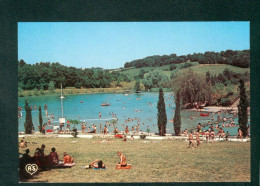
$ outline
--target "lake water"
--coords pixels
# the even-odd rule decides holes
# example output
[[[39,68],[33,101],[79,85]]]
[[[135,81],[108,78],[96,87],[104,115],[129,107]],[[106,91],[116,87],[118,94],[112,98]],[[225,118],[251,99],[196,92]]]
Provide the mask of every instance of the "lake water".
[[[157,121],[157,105],[159,93],[147,93],[133,94],[126,95],[122,94],[97,94],[75,95],[67,95],[63,102],[64,116],[67,120],[74,119],[87,122],[86,127],[91,127],[94,123],[97,127],[97,131],[99,134],[99,127],[101,122],[103,130],[106,121],[111,121],[113,118],[112,113],[116,114],[118,121],[115,125],[120,130],[124,130],[124,126],[128,125],[130,132],[133,125],[137,126],[138,119],[140,118],[140,126],[139,130],[146,131],[148,125],[150,126],[151,132],[158,132]],[[45,117],[44,104],[48,104],[48,111],[49,115],[54,114],[54,125],[59,125],[58,121],[61,116],[61,104],[59,96],[40,96],[38,97],[27,97],[28,105],[33,105],[32,116],[34,126],[36,130],[38,130],[37,126],[39,125],[39,117],[38,106],[41,105],[42,109],[43,122],[48,122],[49,117]],[[174,133],[173,123],[168,121],[173,118],[175,106],[174,98],[172,93],[164,93],[167,116],[167,133]],[[199,122],[203,124],[208,122],[211,117],[199,117],[190,120],[190,115],[195,115],[195,112],[183,111],[181,112],[182,120],[182,129],[189,128],[197,125]],[[23,116],[18,118],[18,131],[24,131],[25,113],[24,104],[25,106],[25,97],[19,97],[18,101],[18,105],[23,107]],[[110,106],[100,106],[104,101],[110,102]],[[109,131],[112,132],[114,128],[111,124],[111,126],[107,126]],[[129,118],[133,118],[133,121],[128,122],[124,125],[125,121]],[[75,125],[80,131],[81,129],[81,125]],[[34,105],[37,105],[37,110],[34,110]],[[99,116],[99,112],[101,112],[101,119]]]

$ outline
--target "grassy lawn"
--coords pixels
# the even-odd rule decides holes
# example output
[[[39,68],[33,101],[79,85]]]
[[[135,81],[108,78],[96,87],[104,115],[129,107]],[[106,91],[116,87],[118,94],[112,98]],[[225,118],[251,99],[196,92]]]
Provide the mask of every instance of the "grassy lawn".
[[[128,70],[123,71],[120,73],[128,74],[132,76],[133,77],[139,74],[139,73],[142,69],[149,72],[154,69],[161,70],[166,70],[170,68],[170,65],[163,65],[165,66],[157,67],[150,67],[136,68],[132,68]]]
[[[237,72],[235,73],[240,73],[242,74],[246,72],[250,72],[249,68],[242,68],[234,66],[223,64],[213,64],[209,65],[205,64],[206,65],[198,65],[190,67],[192,70],[203,75],[205,75],[208,70],[212,75],[217,75],[223,72],[225,68],[230,69],[232,71]],[[183,69],[186,70],[188,69]]]
[[[74,167],[66,169],[54,169],[41,172],[28,181],[31,182],[120,182],[250,182],[250,143],[220,142],[211,144],[201,143],[200,148],[188,148],[188,143],[184,141],[174,140],[151,141],[148,143],[143,143],[144,140],[139,140],[123,142],[119,139],[114,139],[109,143],[92,143],[92,141],[97,141],[103,139],[61,138],[26,138],[25,141],[34,142],[38,144],[29,144],[30,155],[33,155],[35,149],[44,143],[46,145],[45,154],[49,154],[52,147],[55,147],[58,153],[62,158],[62,152],[66,152],[70,154],[74,157],[76,165]],[[115,170],[115,166],[119,159],[116,153],[120,149],[126,156],[128,164],[132,164],[132,169],[128,170]],[[92,170],[82,169],[81,167],[96,159],[102,159],[107,166],[107,170]]]
[[[178,70],[180,71],[178,72],[188,71],[186,70],[191,69],[196,72],[200,74],[205,75],[208,70],[212,75],[217,75],[223,72],[225,68],[227,68],[234,72],[241,73],[250,72],[250,69],[248,68],[242,68],[230,65],[222,64],[199,64],[201,65],[197,65],[187,68]],[[136,68],[132,68],[128,70],[123,71],[120,73],[128,74],[132,76],[134,76],[138,75],[141,69],[142,69],[149,72],[150,71],[154,69],[162,70],[166,70],[169,69],[170,65],[164,65],[166,66],[156,67],[150,67]],[[170,77],[171,73],[171,71],[164,71],[164,73]]]

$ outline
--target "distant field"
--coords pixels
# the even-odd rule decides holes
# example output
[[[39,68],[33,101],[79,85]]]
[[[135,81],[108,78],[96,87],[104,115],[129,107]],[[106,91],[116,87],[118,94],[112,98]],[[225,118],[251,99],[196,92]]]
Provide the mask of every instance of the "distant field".
[[[183,72],[189,70],[187,69],[192,69],[193,71],[198,73],[199,74],[205,75],[206,72],[209,71],[211,75],[217,75],[223,72],[225,68],[229,69],[237,73],[241,73],[242,74],[246,72],[250,73],[250,69],[248,68],[242,68],[234,66],[223,64],[200,64],[202,65],[198,65],[183,69],[179,70],[179,72]],[[166,74],[170,76],[171,72],[172,71],[165,71]]]
[[[250,72],[250,69],[248,68],[242,68],[234,66],[223,64],[210,64],[212,65],[204,64],[206,65],[202,65],[192,66],[191,68],[192,70],[199,73],[203,73],[203,74],[207,72],[208,71],[213,75],[217,75],[223,72],[225,68],[230,69],[230,70],[235,72],[238,73],[242,73],[242,74],[246,72]],[[186,68],[185,70],[187,70]]]
[[[208,71],[213,75],[217,75],[223,72],[225,68],[229,69],[237,73],[241,73],[250,72],[250,69],[248,68],[242,68],[234,66],[223,64],[200,64],[202,65],[197,65],[184,69],[180,69],[179,73],[180,72],[186,71],[189,69],[191,69],[196,72],[203,75]],[[164,65],[166,66],[156,67],[149,67],[137,68],[133,68],[128,70],[122,71],[122,73],[131,75],[132,76],[138,75],[141,69],[145,70],[146,71],[150,71],[154,69],[163,70],[169,69],[170,65]],[[170,77],[171,71],[164,71],[164,73]]]
[[[146,71],[150,71],[154,69],[163,70],[169,69],[170,65],[164,65],[166,66],[156,67],[149,67],[137,68],[133,68],[128,70],[122,71],[122,73],[131,75],[132,77],[138,75],[141,69],[145,70]]]

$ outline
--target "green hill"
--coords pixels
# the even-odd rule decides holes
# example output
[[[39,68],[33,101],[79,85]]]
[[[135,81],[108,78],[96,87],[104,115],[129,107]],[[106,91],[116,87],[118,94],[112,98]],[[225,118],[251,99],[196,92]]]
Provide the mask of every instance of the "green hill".
[[[131,68],[121,71],[121,73],[126,74],[128,74],[132,76],[133,77],[139,74],[139,73],[142,69],[146,71],[144,72],[149,72],[155,69],[157,69],[162,70],[166,72],[165,70],[169,70],[170,66],[171,65],[164,65],[166,66],[156,67],[151,67],[135,68]]]
[[[222,64],[199,64],[201,65],[197,65],[189,67],[184,69],[180,69],[179,71],[180,73],[189,70],[187,69],[191,69],[197,73],[205,75],[208,70],[212,75],[217,75],[223,72],[225,68],[226,68],[234,72],[243,74],[246,72],[250,73],[250,69],[248,68],[243,68],[230,65]],[[141,69],[145,70],[146,74],[147,73],[155,69],[162,70],[163,70],[165,74],[167,74],[170,78],[171,71],[169,70],[170,66],[171,65],[164,65],[166,66],[156,67],[150,67],[136,68],[132,68],[121,71],[121,73],[128,74],[132,76],[133,77],[138,75]]]

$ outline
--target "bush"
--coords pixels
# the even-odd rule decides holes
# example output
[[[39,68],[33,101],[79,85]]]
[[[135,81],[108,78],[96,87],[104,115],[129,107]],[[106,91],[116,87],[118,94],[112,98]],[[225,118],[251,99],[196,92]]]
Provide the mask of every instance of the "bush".
[[[170,71],[174,70],[178,67],[174,64],[172,64],[170,67]]]
[[[44,94],[44,90],[42,89],[40,89],[40,94]]]
[[[52,93],[56,92],[55,91],[55,88],[54,83],[55,82],[51,81],[50,82],[48,85],[48,90]]]
[[[76,82],[75,84],[75,88],[79,88],[77,89],[81,88],[82,84],[81,82]]]
[[[38,90],[37,90],[35,87],[33,91],[34,95],[38,96],[39,94]]]
[[[227,106],[231,105],[231,100],[228,98],[222,98],[219,104],[222,106]]]

